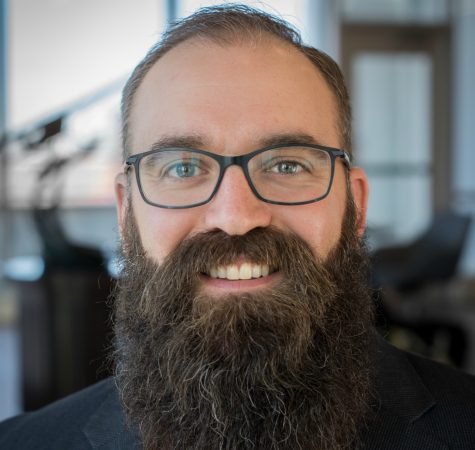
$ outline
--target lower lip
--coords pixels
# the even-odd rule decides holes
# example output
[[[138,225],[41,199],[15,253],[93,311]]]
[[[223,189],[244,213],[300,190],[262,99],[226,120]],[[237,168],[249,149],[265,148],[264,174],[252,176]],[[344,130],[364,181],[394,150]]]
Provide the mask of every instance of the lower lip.
[[[205,275],[201,275],[200,279],[204,287],[229,292],[248,291],[259,288],[268,287],[276,282],[281,276],[280,272],[275,272],[267,276],[246,280],[232,280],[217,278],[212,278]]]

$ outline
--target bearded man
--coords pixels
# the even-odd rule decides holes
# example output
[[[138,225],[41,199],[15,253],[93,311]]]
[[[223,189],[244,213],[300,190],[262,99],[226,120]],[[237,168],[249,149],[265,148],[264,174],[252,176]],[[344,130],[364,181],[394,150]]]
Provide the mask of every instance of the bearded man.
[[[174,25],[136,68],[124,89],[122,106],[124,170],[115,180],[122,248],[122,274],[115,297],[115,377],[37,412],[3,423],[1,448],[28,449],[300,449],[475,449],[475,383],[472,377],[394,349],[379,339],[373,329],[367,253],[363,244],[368,188],[364,172],[351,164],[351,118],[347,91],[337,64],[325,54],[301,43],[298,33],[281,20],[243,6],[205,8]]]

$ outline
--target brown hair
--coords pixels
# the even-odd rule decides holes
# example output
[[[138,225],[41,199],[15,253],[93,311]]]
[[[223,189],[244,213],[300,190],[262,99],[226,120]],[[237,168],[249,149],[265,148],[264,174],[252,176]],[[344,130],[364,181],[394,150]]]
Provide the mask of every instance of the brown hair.
[[[136,67],[123,89],[121,110],[122,114],[122,141],[124,160],[129,154],[129,121],[135,93],[149,70],[163,55],[181,43],[189,39],[198,38],[210,40],[219,45],[230,45],[237,42],[258,42],[264,35],[271,35],[289,44],[304,54],[317,68],[323,76],[336,99],[339,111],[339,125],[342,145],[346,151],[351,152],[351,111],[348,93],[343,76],[336,62],[324,52],[303,44],[299,32],[282,19],[270,15],[262,11],[243,5],[226,5],[202,8],[190,16],[172,24],[164,34],[159,42],[152,47],[144,58]]]

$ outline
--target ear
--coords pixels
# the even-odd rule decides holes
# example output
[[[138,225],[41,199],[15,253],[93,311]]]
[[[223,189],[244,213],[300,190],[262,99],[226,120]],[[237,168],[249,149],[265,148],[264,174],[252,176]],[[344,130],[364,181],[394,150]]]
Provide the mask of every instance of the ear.
[[[360,238],[364,234],[366,226],[366,220],[369,190],[368,180],[364,171],[358,167],[353,167],[349,173],[350,179],[350,185],[357,213],[357,231]]]
[[[127,177],[125,173],[121,172],[115,178],[114,186],[115,190],[116,201],[117,213],[118,224],[120,237],[123,237],[124,221],[126,211],[128,207],[128,182]]]

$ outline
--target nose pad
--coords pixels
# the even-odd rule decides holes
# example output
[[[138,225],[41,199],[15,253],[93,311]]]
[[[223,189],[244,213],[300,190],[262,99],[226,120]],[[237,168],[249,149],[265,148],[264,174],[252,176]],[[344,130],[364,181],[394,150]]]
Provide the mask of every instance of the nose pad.
[[[272,219],[270,205],[257,198],[251,189],[242,169],[236,166],[232,166],[227,168],[217,192],[214,197],[208,205],[208,209],[206,213],[206,226],[209,231],[214,230],[220,230],[225,232],[230,235],[243,235],[255,228],[266,227],[270,225]]]

